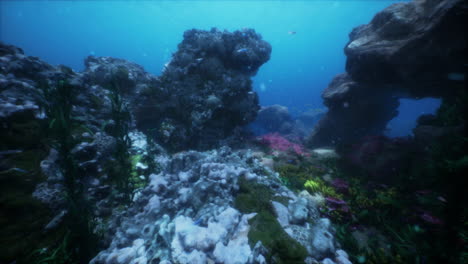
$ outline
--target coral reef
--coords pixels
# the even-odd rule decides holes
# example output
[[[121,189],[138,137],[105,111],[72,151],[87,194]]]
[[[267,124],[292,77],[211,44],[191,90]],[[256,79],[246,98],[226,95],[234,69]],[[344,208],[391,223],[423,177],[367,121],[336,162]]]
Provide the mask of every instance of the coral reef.
[[[115,217],[108,227],[113,241],[109,248],[99,253],[91,263],[133,263],[137,260],[141,261],[167,263],[171,261],[182,263],[206,262],[213,261],[223,263],[254,263],[258,260],[282,263],[301,262],[307,257],[319,260],[326,257],[333,257],[337,248],[335,244],[329,220],[323,219],[313,222],[318,218],[316,204],[303,195],[297,196],[279,183],[278,179],[269,175],[256,174],[252,171],[261,165],[253,159],[249,151],[233,151],[227,148],[206,152],[189,151],[175,155],[163,165],[164,169],[160,174],[152,174],[149,186],[141,190],[134,204],[120,217]],[[290,201],[285,213],[288,224],[283,226],[277,221],[273,204],[285,199]],[[298,217],[306,209],[306,214]]]
[[[1,255],[1,262],[17,261],[27,263],[50,258],[75,259],[77,250],[84,249],[76,243],[76,227],[67,228],[76,214],[71,213],[76,207],[70,197],[74,192],[68,186],[76,186],[76,195],[85,197],[87,202],[76,202],[75,205],[86,207],[88,202],[93,205],[90,219],[82,215],[73,220],[82,226],[87,225],[100,237],[99,247],[108,246],[111,238],[105,235],[111,216],[120,216],[125,209],[125,204],[139,199],[141,189],[148,184],[150,173],[158,173],[161,168],[157,165],[166,161],[160,154],[167,152],[158,142],[171,151],[192,148],[210,148],[228,141],[220,141],[229,136],[238,137],[241,126],[254,119],[258,106],[256,94],[252,91],[250,78],[269,57],[272,47],[252,30],[244,30],[231,33],[214,30],[208,31],[191,30],[186,32],[184,41],[163,75],[159,77],[149,74],[140,66],[122,59],[89,56],[85,61],[86,69],[82,72],[76,72],[65,66],[52,66],[35,57],[26,56],[21,49],[0,43],[0,122],[2,126],[0,148],[0,163],[1,181],[6,182],[14,178],[22,180],[2,195],[2,200],[9,211],[19,204],[41,212],[30,215],[39,217],[28,234],[18,246]],[[17,230],[30,219],[23,211],[9,212],[7,224],[9,228],[6,232]],[[11,243],[10,239],[19,240],[13,235],[5,235],[1,246]],[[59,154],[63,140],[68,142],[66,156]],[[37,249],[33,254],[18,254],[26,248]],[[194,56],[190,66],[183,63],[188,54]],[[67,128],[63,133],[52,133],[55,127]],[[159,201],[153,198],[150,209],[158,208]],[[147,117],[163,118],[158,122],[146,121]],[[54,90],[67,94],[64,102]],[[7,194],[26,198],[20,200],[8,198]],[[217,255],[224,255],[225,248],[220,245]],[[217,47],[209,47],[215,38],[219,41]],[[190,137],[183,133],[179,137],[171,133],[190,132]],[[239,226],[239,232],[246,232],[247,226]],[[61,114],[65,109],[67,118],[65,123]],[[232,242],[246,244],[246,238]],[[243,223],[247,223],[247,219],[238,218]],[[66,168],[58,165],[65,164],[71,165]],[[59,107],[66,102],[67,108]],[[134,128],[143,129],[144,134]]]

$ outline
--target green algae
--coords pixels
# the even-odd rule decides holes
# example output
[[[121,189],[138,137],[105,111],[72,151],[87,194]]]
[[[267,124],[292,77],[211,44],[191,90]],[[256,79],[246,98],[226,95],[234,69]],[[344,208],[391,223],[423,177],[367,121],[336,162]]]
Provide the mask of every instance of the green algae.
[[[44,178],[40,171],[40,162],[45,156],[45,151],[38,149],[34,149],[7,156],[0,162],[2,167],[11,168],[19,168],[21,171],[10,169],[0,172],[0,206],[2,209],[0,212],[0,224],[3,228],[0,231],[0,248],[2,248],[0,255],[0,262],[9,263],[16,260],[19,263],[32,263],[26,260],[25,253],[30,252],[39,245],[48,243],[43,242],[48,239],[49,234],[45,234],[41,231],[51,218],[51,212],[45,205],[32,197],[32,193],[37,183],[41,182]]]
[[[249,241],[249,245],[253,248],[258,241],[261,241],[264,246],[268,249],[268,255],[266,257],[268,263],[302,263],[307,256],[307,250],[284,231],[276,219],[274,211],[270,201],[274,199],[273,192],[266,186],[258,183],[250,182],[241,177],[239,183],[240,187],[239,192],[235,200],[235,206],[241,213],[251,213],[256,211],[257,215],[249,221],[251,228],[248,235]]]

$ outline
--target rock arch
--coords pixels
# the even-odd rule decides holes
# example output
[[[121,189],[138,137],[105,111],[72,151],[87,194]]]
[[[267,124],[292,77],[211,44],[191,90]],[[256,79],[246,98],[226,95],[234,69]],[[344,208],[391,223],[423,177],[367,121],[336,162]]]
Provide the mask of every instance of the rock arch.
[[[467,44],[464,24],[468,9],[461,0],[421,0],[417,1],[393,4],[375,15],[370,23],[356,27],[349,35],[350,39],[344,50],[347,57],[345,73],[337,75],[323,92],[324,103],[329,109],[328,113],[318,122],[308,140],[310,146],[331,146],[340,143],[349,143],[369,135],[381,134],[389,121],[397,115],[398,98],[418,98],[431,97],[449,100],[456,96],[458,91],[464,88],[463,74],[466,70],[466,50]]]

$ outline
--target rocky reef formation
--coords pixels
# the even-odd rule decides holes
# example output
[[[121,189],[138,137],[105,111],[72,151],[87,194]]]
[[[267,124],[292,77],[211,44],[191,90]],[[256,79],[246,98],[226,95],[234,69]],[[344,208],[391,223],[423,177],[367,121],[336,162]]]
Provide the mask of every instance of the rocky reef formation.
[[[54,67],[34,57],[25,56],[21,49],[11,46],[1,45],[0,52],[2,56],[1,68],[3,90],[1,100],[2,106],[0,117],[5,119],[18,115],[37,114],[40,105],[46,101],[40,88],[65,79],[81,93],[76,94],[74,114],[87,122],[93,131],[98,131],[103,124],[113,126],[108,122],[112,109],[109,93],[110,87],[118,86],[133,118],[135,127],[152,135],[156,141],[169,150],[174,151],[185,149],[206,149],[217,145],[219,141],[231,135],[236,128],[243,126],[255,119],[259,107],[257,95],[253,92],[250,77],[256,73],[261,65],[269,60],[272,47],[252,29],[230,32],[217,30],[205,31],[193,29],[185,32],[184,39],[161,76],[155,76],[147,72],[137,64],[118,58],[89,56],[85,61],[86,69],[82,72],[76,72],[65,66]]]
[[[148,181],[149,171],[155,174],[158,170],[153,154],[196,148],[215,148],[224,139],[254,118],[259,107],[256,94],[252,91],[250,77],[270,58],[271,46],[252,30],[231,32],[189,30],[174,57],[162,76],[158,77],[148,73],[139,65],[122,59],[90,56],[85,61],[86,70],[77,72],[63,65],[53,66],[36,57],[26,56],[20,48],[0,43],[0,137],[0,180],[2,184],[2,198],[6,209],[1,215],[9,229],[2,230],[2,237],[11,237],[11,229],[28,227],[29,233],[22,243],[8,248],[7,252],[1,256],[0,262],[10,263],[24,252],[24,247],[43,239],[42,231],[50,235],[67,229],[59,228],[70,216],[66,194],[75,191],[93,205],[91,215],[99,222],[113,214],[119,213],[114,210],[124,200],[115,174],[120,165],[117,161],[119,150],[128,168],[129,191],[140,188]],[[71,180],[63,167],[67,160],[72,162],[73,172],[78,178]],[[70,111],[66,120],[61,120],[60,111],[65,111],[68,106]],[[66,106],[62,105],[57,92],[65,93]],[[68,142],[65,158],[60,142]],[[51,132],[57,127],[66,129],[56,135]],[[125,124],[127,115],[132,117],[132,122]],[[28,223],[35,217],[39,218],[33,225]],[[32,256],[20,256],[19,262]],[[121,138],[114,132],[121,128]],[[145,147],[147,135],[150,147]],[[77,186],[75,190],[70,190],[70,186]],[[18,210],[18,205],[25,209]],[[51,116],[55,110],[56,116]]]
[[[262,40],[260,35],[248,29],[231,33],[212,29],[211,31],[191,30],[185,32],[183,41],[179,44],[178,49],[171,60],[165,67],[163,74],[158,79],[155,85],[147,88],[148,92],[140,94],[135,109],[136,126],[142,130],[155,130],[156,136],[163,146],[176,150],[191,148],[205,149],[219,140],[230,135],[237,126],[245,125],[254,120],[259,107],[257,95],[253,92],[250,77],[254,75],[262,64],[269,60],[271,47],[268,43]]]
[[[451,101],[464,86],[463,77],[467,44],[464,23],[468,10],[463,1],[457,0],[434,1],[428,0],[393,4],[376,15],[369,24],[359,26],[350,33],[350,39],[344,50],[347,57],[346,73],[337,75],[323,93],[324,103],[329,109],[328,113],[320,120],[310,137],[309,143],[313,146],[334,145],[338,143],[350,143],[363,137],[382,133],[388,122],[397,115],[398,98],[407,98],[436,97]]]
[[[216,148],[220,141],[232,134],[235,129],[254,120],[259,109],[257,95],[252,91],[250,77],[270,58],[271,46],[252,30],[230,32],[213,31],[188,30],[184,35],[184,40],[161,76],[157,77],[145,72],[141,66],[124,60],[108,57],[88,57],[85,61],[86,69],[81,73],[64,66],[52,66],[35,57],[26,56],[21,49],[0,43],[0,122],[2,126],[0,152],[0,179],[2,186],[11,186],[6,183],[14,179],[15,185],[2,192],[18,196],[11,200],[3,197],[10,214],[17,213],[17,197],[28,197],[19,204],[43,213],[21,212],[6,223],[8,227],[21,228],[28,225],[28,214],[40,217],[31,228],[31,232],[19,246],[8,248],[8,254],[2,255],[0,261],[28,262],[31,258],[44,259],[55,258],[89,260],[84,251],[89,244],[79,244],[83,237],[100,236],[92,243],[101,250],[90,263],[277,263],[307,262],[349,263],[347,255],[335,240],[335,232],[329,219],[320,216],[317,202],[306,192],[296,195],[280,181],[279,175],[267,167],[248,150],[234,151],[227,147]],[[122,180],[115,171],[125,169],[127,174],[124,179],[127,189],[121,187]],[[40,247],[27,256],[20,256],[25,247]],[[212,148],[205,152],[194,151],[189,148]],[[52,246],[43,241],[45,236],[54,241]],[[8,230],[1,236],[12,237]],[[22,189],[27,181],[28,190]]]
[[[311,195],[304,191],[298,196],[282,185],[276,175],[263,167],[250,151],[233,151],[227,147],[207,152],[190,151],[175,155],[164,164],[162,173],[150,175],[150,184],[138,193],[134,203],[123,216],[114,218],[107,231],[112,236],[112,242],[109,248],[99,253],[91,262],[96,264],[125,263],[275,263],[275,261],[294,261],[303,262],[307,256],[308,263],[324,259],[328,263],[350,263],[345,252],[338,248],[329,219],[319,217],[318,205]],[[277,218],[280,225],[273,223],[263,222],[265,217]],[[284,248],[277,248],[279,242]]]

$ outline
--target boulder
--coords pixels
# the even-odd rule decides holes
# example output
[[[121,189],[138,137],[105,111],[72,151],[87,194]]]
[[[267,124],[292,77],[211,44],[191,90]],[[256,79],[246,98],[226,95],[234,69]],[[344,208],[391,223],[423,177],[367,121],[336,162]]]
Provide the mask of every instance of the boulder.
[[[261,107],[258,113],[257,119],[255,121],[255,125],[259,127],[263,132],[268,133],[272,133],[276,132],[282,134],[286,134],[290,133],[294,126],[294,122],[290,115],[287,107],[275,104],[277,105],[265,106]]]

